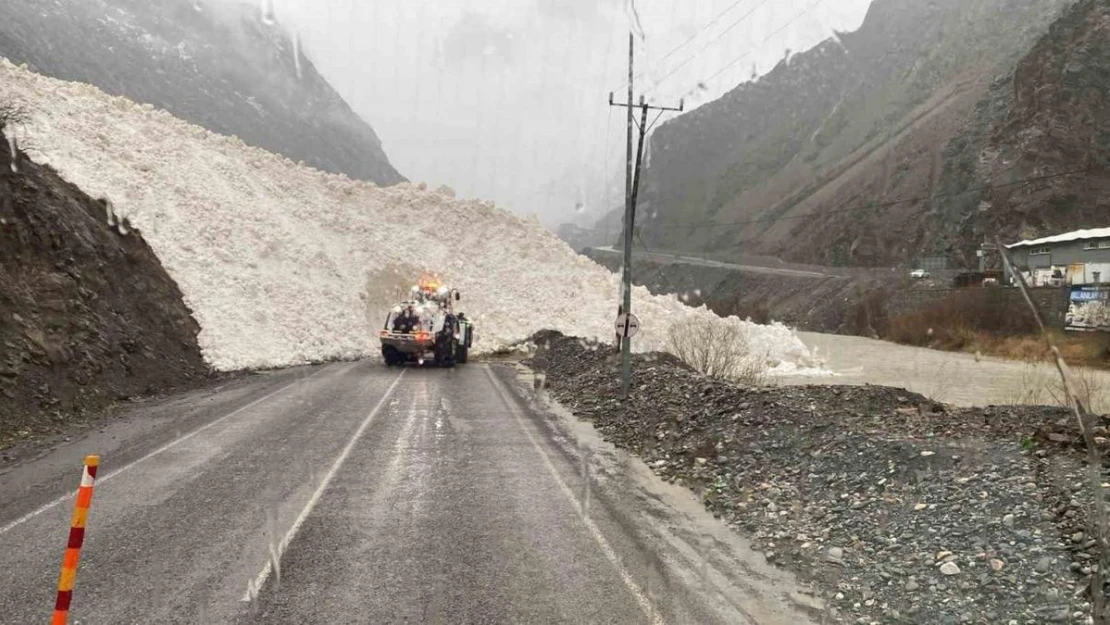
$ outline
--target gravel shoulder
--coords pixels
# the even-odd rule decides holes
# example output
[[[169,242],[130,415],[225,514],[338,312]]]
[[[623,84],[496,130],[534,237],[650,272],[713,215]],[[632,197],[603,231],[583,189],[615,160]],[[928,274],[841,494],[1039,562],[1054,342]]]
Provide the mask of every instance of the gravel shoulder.
[[[550,332],[534,336],[537,349],[529,364],[544,376],[552,396],[579,418],[590,421],[607,440],[636,454],[663,479],[692,489],[712,513],[753,541],[768,561],[792,571],[817,587],[838,623],[1006,623],[1087,622],[1089,574],[1097,559],[1087,528],[1088,492],[1078,430],[1062,408],[1023,407],[955,408],[902,389],[871,386],[794,386],[779,388],[744,388],[700,376],[669,356],[645,355],[636,359],[633,396],[625,406],[620,401],[617,362],[609,348]]]

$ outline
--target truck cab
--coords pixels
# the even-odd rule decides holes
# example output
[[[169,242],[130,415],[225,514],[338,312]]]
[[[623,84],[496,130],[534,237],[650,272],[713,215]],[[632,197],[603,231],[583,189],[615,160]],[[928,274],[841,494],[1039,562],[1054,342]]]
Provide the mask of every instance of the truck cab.
[[[383,360],[387,366],[399,366],[411,362],[422,365],[427,361],[433,361],[437,366],[450,367],[467,362],[469,350],[473,342],[473,327],[464,314],[455,310],[455,304],[462,298],[457,290],[438,285],[421,284],[413,287],[409,299],[401,302],[391,310],[380,333]],[[398,318],[404,316],[410,308],[416,313],[416,324],[398,323]]]

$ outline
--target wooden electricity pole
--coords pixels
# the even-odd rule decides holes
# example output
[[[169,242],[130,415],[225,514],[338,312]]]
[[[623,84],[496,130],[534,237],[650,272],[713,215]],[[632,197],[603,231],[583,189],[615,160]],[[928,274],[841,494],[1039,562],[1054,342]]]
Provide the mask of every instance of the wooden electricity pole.
[[[621,299],[618,311],[618,324],[617,333],[621,343],[621,368],[623,397],[627,398],[631,381],[631,339],[630,332],[633,318],[631,308],[632,274],[632,253],[636,206],[642,163],[645,139],[650,127],[647,122],[648,110],[661,111],[651,125],[666,111],[683,112],[684,104],[681,100],[678,108],[650,106],[642,94],[638,106],[634,101],[633,75],[634,55],[634,35],[629,33],[628,101],[624,103],[615,102],[613,94],[608,97],[610,106],[627,107],[627,153],[626,176],[626,200],[624,222],[624,252]],[[638,147],[634,160],[633,149],[633,129],[636,124],[634,112],[637,107],[641,110]]]

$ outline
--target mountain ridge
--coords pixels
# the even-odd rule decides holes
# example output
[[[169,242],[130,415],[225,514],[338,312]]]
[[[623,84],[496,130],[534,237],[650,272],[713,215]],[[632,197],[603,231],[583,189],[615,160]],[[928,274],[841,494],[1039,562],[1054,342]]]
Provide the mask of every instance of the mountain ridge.
[[[955,172],[976,167],[987,142],[972,136],[976,117],[985,115],[985,136],[999,136],[1001,116],[1011,108],[1003,101],[991,105],[1022,63],[1034,63],[1038,42],[1069,14],[1101,8],[1098,2],[1007,0],[940,0],[923,5],[905,0],[876,0],[859,30],[840,35],[782,62],[763,78],[737,87],[721,98],[662,125],[652,140],[652,160],[646,168],[638,232],[651,247],[717,255],[767,254],[798,262],[874,266],[909,264],[926,255],[947,256],[953,264],[970,264],[987,225],[977,218],[980,200],[969,190],[982,184],[956,183]],[[958,195],[960,201],[909,202],[892,208],[884,205],[906,198]],[[1000,215],[992,226],[1007,234],[1020,229],[1001,226],[1014,216]],[[1046,168],[1029,167],[1002,182],[1033,176]],[[1086,49],[1063,33],[1058,44],[1065,48]],[[1056,220],[1052,227],[1071,227],[1081,219]],[[988,184],[997,178],[978,176]]]
[[[9,0],[0,7],[0,56],[52,77],[92,84],[112,94],[155,106],[218,133],[237,136],[246,142],[330,173],[341,173],[387,186],[405,180],[391,165],[374,130],[351,109],[303,53],[296,35],[261,15],[257,5],[214,5],[193,0],[56,0]]]

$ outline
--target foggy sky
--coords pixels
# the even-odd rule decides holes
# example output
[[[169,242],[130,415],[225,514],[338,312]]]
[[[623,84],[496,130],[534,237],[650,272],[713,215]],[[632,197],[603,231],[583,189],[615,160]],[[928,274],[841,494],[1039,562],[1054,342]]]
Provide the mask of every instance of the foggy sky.
[[[624,121],[621,110],[608,108],[608,92],[621,89],[618,98],[626,98],[627,38],[632,21],[627,0],[260,0],[271,1],[279,21],[299,32],[303,50],[351,106],[376,129],[394,166],[411,180],[450,185],[462,196],[488,198],[521,214],[536,214],[548,225],[601,214],[604,205],[621,203]],[[637,78],[637,91],[662,104],[675,104],[684,95],[690,108],[719,96],[756,73],[765,73],[784,57],[785,50],[804,51],[838,31],[857,29],[871,0],[635,0],[644,38],[637,40],[638,65],[647,75]],[[696,33],[697,39],[666,58],[667,54]],[[702,90],[697,85],[732,64]],[[731,6],[729,11],[707,30],[702,27]],[[684,67],[659,83],[673,68],[689,60]]]

